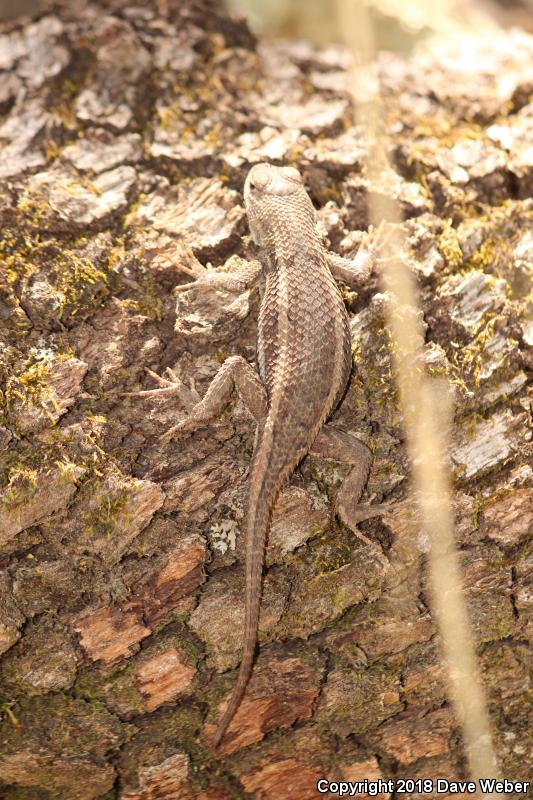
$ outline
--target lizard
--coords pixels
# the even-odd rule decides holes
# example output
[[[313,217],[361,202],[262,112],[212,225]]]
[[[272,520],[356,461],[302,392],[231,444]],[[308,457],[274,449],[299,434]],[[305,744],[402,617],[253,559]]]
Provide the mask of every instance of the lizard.
[[[182,431],[192,431],[207,424],[223,410],[235,388],[258,423],[249,475],[245,567],[245,616],[242,658],[236,684],[212,741],[214,750],[218,748],[241,702],[253,668],[258,631],[265,546],[271,512],[279,491],[305,455],[311,453],[346,461],[353,466],[337,495],[336,511],[342,521],[364,541],[377,549],[356,527],[358,521],[383,514],[390,506],[358,506],[358,501],[366,483],[371,466],[371,451],[354,435],[324,424],[345,394],[352,366],[351,341],[348,315],[335,277],[352,284],[365,283],[373,268],[378,248],[370,235],[370,243],[360,247],[353,261],[327,251],[316,226],[315,210],[298,169],[259,162],[250,169],[244,184],[244,203],[251,235],[260,257],[251,264],[252,283],[263,274],[265,285],[259,313],[257,340],[257,370],[241,356],[230,356],[218,370],[202,400],[198,399],[187,416],[160,438],[168,441]],[[186,405],[191,403],[191,392],[169,368],[167,379],[148,370],[161,388],[131,393],[145,397],[177,394]],[[220,280],[227,283],[229,276],[220,274]],[[176,287],[181,290],[191,287],[194,283]]]

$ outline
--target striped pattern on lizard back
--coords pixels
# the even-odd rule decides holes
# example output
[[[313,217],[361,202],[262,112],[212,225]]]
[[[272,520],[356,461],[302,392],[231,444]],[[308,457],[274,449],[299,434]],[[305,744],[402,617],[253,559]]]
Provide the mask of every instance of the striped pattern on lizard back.
[[[258,428],[250,472],[246,541],[245,621],[243,655],[236,685],[214,738],[215,747],[220,742],[241,701],[252,667],[258,627],[265,542],[272,506],[280,489],[311,446],[319,430],[344,393],[351,367],[351,343],[348,319],[341,295],[327,265],[325,252],[315,226],[315,212],[298,170],[262,164],[252,167],[245,185],[245,202],[251,234],[258,247],[266,278],[266,286],[259,315],[257,353],[259,372],[266,391],[268,407],[266,419]]]

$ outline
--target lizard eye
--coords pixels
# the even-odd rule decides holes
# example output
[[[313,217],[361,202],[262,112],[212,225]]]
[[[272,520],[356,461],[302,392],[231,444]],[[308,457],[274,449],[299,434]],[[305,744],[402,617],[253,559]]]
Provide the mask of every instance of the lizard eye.
[[[268,165],[257,165],[250,171],[248,179],[250,187],[257,189],[264,189],[270,183],[272,175],[270,169],[268,169]]]

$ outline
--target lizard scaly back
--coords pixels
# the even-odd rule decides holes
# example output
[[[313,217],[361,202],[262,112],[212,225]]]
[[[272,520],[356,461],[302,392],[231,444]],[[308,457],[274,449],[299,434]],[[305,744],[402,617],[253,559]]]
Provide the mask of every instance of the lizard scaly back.
[[[214,738],[214,747],[218,746],[242,699],[252,668],[258,629],[265,544],[272,507],[280,489],[311,446],[320,428],[342,397],[351,370],[351,351],[348,319],[341,295],[327,264],[326,253],[315,226],[315,212],[298,170],[259,163],[251,169],[245,184],[244,196],[250,231],[259,251],[266,282],[259,318],[257,352],[259,372],[266,391],[268,406],[266,419],[258,427],[250,472],[248,510],[246,528],[246,580],[243,654],[237,682]]]

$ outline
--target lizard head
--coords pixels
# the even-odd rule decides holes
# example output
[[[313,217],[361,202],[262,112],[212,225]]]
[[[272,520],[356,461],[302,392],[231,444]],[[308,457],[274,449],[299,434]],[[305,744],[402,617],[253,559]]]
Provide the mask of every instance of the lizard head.
[[[289,228],[294,224],[294,234],[315,224],[315,213],[314,208],[304,186],[303,179],[299,171],[292,167],[281,167],[261,162],[251,168],[246,179],[244,189],[244,201],[251,234],[256,244],[267,248],[272,245],[277,232],[289,233]]]

